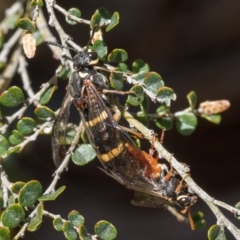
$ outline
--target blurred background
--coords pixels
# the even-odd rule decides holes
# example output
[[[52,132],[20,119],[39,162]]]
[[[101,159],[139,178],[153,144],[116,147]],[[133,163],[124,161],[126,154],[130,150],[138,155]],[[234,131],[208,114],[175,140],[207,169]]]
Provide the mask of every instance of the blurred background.
[[[111,14],[117,10],[120,15],[120,24],[108,33],[104,34],[104,39],[110,51],[115,48],[123,48],[128,52],[129,58],[128,63],[130,67],[135,59],[140,58],[149,63],[151,70],[160,73],[166,85],[174,89],[178,100],[172,103],[172,111],[182,110],[188,106],[186,95],[193,90],[197,93],[198,103],[208,100],[228,99],[231,103],[231,108],[222,114],[222,121],[220,125],[214,125],[200,118],[197,129],[191,136],[183,137],[175,130],[165,133],[164,146],[179,160],[191,166],[191,175],[198,185],[213,197],[232,205],[240,201],[239,187],[240,173],[239,159],[240,119],[240,86],[239,82],[240,74],[240,2],[235,0],[220,0],[216,1],[198,0],[193,1],[153,0],[144,1],[134,0],[129,1],[109,0],[68,1],[60,0],[56,2],[66,9],[77,7],[82,11],[82,18],[89,19],[98,7],[106,7]],[[44,208],[67,219],[67,214],[72,210],[78,210],[85,218],[85,224],[89,232],[93,233],[94,224],[98,221],[104,219],[114,224],[118,231],[118,239],[133,239],[144,240],[167,239],[173,240],[178,239],[206,239],[208,227],[216,223],[215,217],[201,200],[192,208],[192,212],[201,211],[205,213],[207,224],[204,230],[191,231],[189,225],[178,223],[172,215],[162,209],[139,208],[130,204],[133,193],[105,175],[96,167],[101,165],[97,160],[84,167],[78,167],[71,164],[67,172],[62,175],[59,186],[66,185],[68,189],[53,203],[47,203]],[[12,156],[5,164],[10,181],[38,179],[45,188],[50,184],[54,170],[54,165],[52,161],[50,137],[42,135],[37,141],[28,145],[22,154]],[[29,61],[29,69],[33,87],[37,91],[40,85],[50,79],[59,63],[52,59],[52,55],[47,46],[41,45],[37,50],[35,57]],[[65,23],[65,17],[56,12],[64,29],[74,40],[82,46],[86,45],[89,39],[89,26],[81,24],[72,26]],[[52,228],[51,219],[45,219],[40,229],[34,233],[27,233],[25,239],[65,239],[62,233],[58,233]],[[50,105],[55,110],[59,107],[64,96],[66,81],[59,81],[59,87]],[[2,0],[0,13],[3,17],[5,7],[10,7],[13,1]],[[225,213],[238,227],[239,224],[230,213]],[[73,107],[72,112],[74,119],[79,120],[77,112]],[[233,239],[232,235],[227,232],[227,239]],[[16,76],[14,84],[21,84]],[[51,30],[57,36],[55,30]],[[33,109],[29,109],[30,115]],[[160,131],[152,125],[155,130]],[[14,165],[14,170],[10,167]]]

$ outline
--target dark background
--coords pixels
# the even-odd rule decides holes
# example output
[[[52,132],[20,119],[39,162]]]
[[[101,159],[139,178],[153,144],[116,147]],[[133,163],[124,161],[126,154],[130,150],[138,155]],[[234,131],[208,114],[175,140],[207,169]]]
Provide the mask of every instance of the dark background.
[[[197,130],[190,137],[182,137],[175,129],[165,134],[164,145],[179,160],[191,166],[191,174],[194,180],[208,193],[215,198],[233,205],[239,201],[239,145],[240,130],[238,125],[240,117],[239,79],[240,75],[240,2],[231,0],[220,0],[216,1],[198,0],[193,1],[153,0],[143,1],[135,0],[127,1],[111,0],[63,1],[57,3],[65,8],[77,7],[81,10],[83,19],[89,19],[96,9],[100,7],[106,7],[112,13],[117,10],[120,14],[120,24],[111,32],[104,34],[104,39],[110,50],[114,48],[123,48],[129,53],[129,66],[135,59],[140,58],[149,63],[151,70],[160,73],[166,85],[173,88],[177,95],[177,101],[172,104],[173,111],[181,110],[187,107],[186,96],[191,90],[195,90],[198,96],[198,102],[207,100],[228,99],[231,103],[230,109],[223,114],[221,125],[215,125],[200,119]],[[126,189],[113,180],[106,176],[96,167],[100,165],[97,160],[82,168],[71,165],[68,171],[61,178],[60,185],[66,185],[67,189],[56,202],[46,204],[44,208],[65,218],[70,210],[77,209],[85,218],[85,222],[89,232],[93,234],[93,226],[98,220],[105,219],[114,224],[118,230],[118,239],[136,239],[140,240],[171,239],[206,239],[207,231],[210,226],[216,223],[216,219],[206,206],[201,200],[192,208],[192,212],[203,211],[206,216],[207,225],[204,230],[192,232],[188,225],[177,222],[175,218],[162,209],[151,209],[134,207],[130,203],[132,192]],[[43,136],[36,142],[29,144],[21,155],[16,155],[6,162],[6,169],[15,163],[14,172],[9,173],[10,181],[37,179],[42,182],[45,188],[49,185],[54,168],[51,157],[50,137]],[[53,75],[58,63],[51,59],[51,54],[46,46],[39,46],[35,58],[29,61],[30,77],[36,90]],[[89,28],[85,25],[78,25],[72,26],[65,24],[63,15],[57,14],[63,23],[64,30],[73,37],[81,46],[86,45],[89,39]],[[44,219],[43,225],[39,231],[27,235],[25,239],[64,239],[62,233],[57,233],[51,226],[52,220]],[[65,82],[61,82],[55,97],[55,102],[50,102],[55,109],[60,106],[64,93]],[[72,113],[78,121],[79,117],[73,108]],[[238,227],[238,223],[227,213],[229,217]],[[10,1],[4,1],[5,5],[10,6]],[[227,234],[229,239],[233,239],[232,234]]]

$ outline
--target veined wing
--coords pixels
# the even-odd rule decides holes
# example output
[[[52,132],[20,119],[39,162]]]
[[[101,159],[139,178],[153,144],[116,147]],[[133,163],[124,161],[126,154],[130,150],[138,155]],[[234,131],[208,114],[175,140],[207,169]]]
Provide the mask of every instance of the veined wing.
[[[54,162],[56,166],[60,165],[66,152],[63,145],[64,140],[66,136],[67,126],[70,112],[71,100],[71,96],[68,90],[66,94],[64,97],[63,101],[56,119],[53,127],[52,140],[51,139],[52,145],[52,153]]]
[[[116,122],[113,118],[112,114],[105,104],[101,96],[97,91],[91,80],[85,80],[83,95],[82,97],[86,99],[87,108],[80,111],[82,120],[83,120],[85,125],[87,134],[89,141],[96,151],[99,159],[103,165],[105,170],[115,178],[116,180],[121,179],[123,184],[130,186],[131,185],[139,186],[154,190],[159,190],[160,185],[156,183],[156,179],[151,176],[154,170],[146,153],[137,148],[134,143]],[[158,168],[159,173],[160,175],[160,168]]]

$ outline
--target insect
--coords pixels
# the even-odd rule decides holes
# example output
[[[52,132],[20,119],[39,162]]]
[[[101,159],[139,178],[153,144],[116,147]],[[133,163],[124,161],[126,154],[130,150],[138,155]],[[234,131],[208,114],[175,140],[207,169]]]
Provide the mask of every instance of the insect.
[[[115,119],[112,113],[113,104],[110,100],[109,94],[103,94],[104,90],[109,90],[108,81],[106,77],[94,69],[98,61],[98,56],[96,52],[89,49],[78,51],[72,48],[65,47],[54,43],[48,42],[47,44],[55,45],[60,47],[74,50],[77,54],[72,58],[66,58],[73,62],[74,70],[69,80],[68,91],[63,101],[72,99],[79,112],[87,133],[88,140],[95,150],[105,173],[130,189],[139,191],[162,198],[169,202],[179,205],[182,209],[187,209],[196,202],[196,196],[190,192],[186,184],[175,176],[164,164],[159,164],[157,160],[151,155],[139,149],[118,123]],[[66,124],[69,113],[69,105],[65,101],[62,105],[59,116],[56,121],[54,129],[59,128],[60,125]],[[57,137],[56,133],[53,134]]]

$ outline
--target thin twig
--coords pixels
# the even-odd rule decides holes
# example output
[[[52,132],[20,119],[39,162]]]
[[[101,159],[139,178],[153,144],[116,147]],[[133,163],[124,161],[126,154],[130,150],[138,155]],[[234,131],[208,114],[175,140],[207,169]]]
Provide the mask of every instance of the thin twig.
[[[83,129],[83,125],[81,121],[80,124],[77,130],[76,134],[72,143],[68,151],[68,152],[65,157],[61,164],[55,172],[54,174],[54,178],[52,182],[49,186],[47,190],[45,191],[43,195],[45,195],[55,191],[55,188],[62,172],[66,169],[71,156],[72,152],[78,143],[79,141],[80,135]]]

